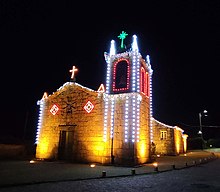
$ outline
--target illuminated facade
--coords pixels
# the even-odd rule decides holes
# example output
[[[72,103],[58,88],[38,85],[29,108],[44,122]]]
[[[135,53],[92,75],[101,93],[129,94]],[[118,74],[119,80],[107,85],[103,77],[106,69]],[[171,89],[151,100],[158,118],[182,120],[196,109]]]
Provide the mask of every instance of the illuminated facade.
[[[106,83],[104,87],[103,83],[97,91],[92,90],[81,85],[75,82],[74,74],[77,70],[74,65],[72,71],[71,82],[67,82],[54,93],[48,96],[45,93],[42,99],[37,102],[40,107],[39,120],[36,139],[37,148],[36,153],[36,158],[43,159],[60,159],[86,163],[95,162],[106,164],[135,165],[151,162],[153,155],[158,154],[173,154],[177,155],[186,152],[186,143],[187,137],[181,128],[165,125],[154,119],[152,109],[152,76],[153,72],[148,54],[144,60],[138,50],[137,36],[133,35],[132,45],[129,50],[125,48],[123,41],[127,34],[123,33],[118,37],[122,40],[121,45],[121,51],[117,52],[114,39],[112,40],[109,53],[105,52],[104,54],[107,66],[106,79]],[[157,146],[153,152],[152,145]]]

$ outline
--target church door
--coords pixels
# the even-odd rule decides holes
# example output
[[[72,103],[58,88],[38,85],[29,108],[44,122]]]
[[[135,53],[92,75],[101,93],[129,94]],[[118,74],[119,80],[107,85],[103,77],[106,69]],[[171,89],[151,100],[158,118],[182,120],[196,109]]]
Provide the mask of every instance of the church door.
[[[73,131],[65,131],[61,130],[60,133],[59,140],[58,157],[59,160],[72,160],[73,154]]]

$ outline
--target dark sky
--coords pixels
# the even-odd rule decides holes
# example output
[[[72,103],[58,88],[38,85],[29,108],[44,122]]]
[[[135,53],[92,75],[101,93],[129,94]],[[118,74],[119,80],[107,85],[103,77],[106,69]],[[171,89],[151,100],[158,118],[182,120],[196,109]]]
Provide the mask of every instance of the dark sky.
[[[74,64],[79,70],[76,77],[78,84],[97,90],[100,84],[105,82],[106,64],[104,58],[104,52],[109,50],[110,42],[113,38],[119,45],[120,41],[117,37],[124,30],[128,35],[124,43],[130,44],[133,33],[137,35],[140,52],[144,58],[150,54],[153,73],[153,112],[156,119],[168,125],[177,125],[183,128],[187,134],[198,132],[199,119],[198,114],[205,109],[208,111],[208,116],[201,119],[209,130],[220,130],[220,93],[219,89],[220,85],[219,69],[220,59],[219,53],[220,49],[220,0],[183,0],[165,1],[119,2],[115,3],[106,1],[102,4],[70,1],[47,1],[1,0],[0,5],[0,44],[1,54],[0,58],[1,70],[1,104],[0,108],[1,122],[1,136],[22,138],[24,134],[28,138],[34,137],[38,115],[37,101],[42,98],[44,92],[52,93],[70,79],[69,71]]]

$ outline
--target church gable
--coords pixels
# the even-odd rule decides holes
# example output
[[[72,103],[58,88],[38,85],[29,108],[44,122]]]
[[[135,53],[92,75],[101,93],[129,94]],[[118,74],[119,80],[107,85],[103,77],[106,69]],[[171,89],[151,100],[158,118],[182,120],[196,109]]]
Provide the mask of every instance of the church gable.
[[[103,141],[103,136],[103,108],[103,94],[83,87],[78,84],[74,83],[68,83],[57,91],[45,99],[41,100],[41,105],[43,105],[42,123],[41,128],[38,145],[37,152],[37,156],[46,158],[50,158],[56,156],[52,151],[57,151],[57,155],[59,156],[59,148],[61,148],[62,137],[65,137],[65,140],[72,140],[74,147],[74,151],[70,159],[74,159],[76,161],[80,159],[86,161],[86,157],[81,157],[87,155],[88,151],[90,151],[90,157],[94,152],[94,150],[91,154],[92,147],[90,142],[98,143]],[[67,134],[71,134],[71,138],[67,138]],[[80,150],[85,153],[77,153],[78,150]],[[65,158],[61,156],[57,158]]]
[[[48,97],[45,101],[45,107],[47,107],[47,112],[48,118],[53,118],[57,115],[57,123],[61,125],[73,124],[81,119],[82,118],[78,119],[74,118],[77,114],[81,114],[82,116],[88,114],[88,117],[92,115],[92,111],[96,111],[100,108],[102,100],[100,95],[102,95],[100,93],[84,87],[78,84],[70,82],[57,90],[58,91],[54,93]]]

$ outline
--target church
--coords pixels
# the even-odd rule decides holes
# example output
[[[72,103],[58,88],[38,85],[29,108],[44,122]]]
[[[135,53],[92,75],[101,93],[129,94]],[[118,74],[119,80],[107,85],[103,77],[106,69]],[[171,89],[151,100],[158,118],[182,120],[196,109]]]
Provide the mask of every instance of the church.
[[[58,90],[49,96],[46,91],[42,98],[37,103],[39,106],[39,113],[36,137],[36,158],[43,160],[64,160],[79,163],[99,163],[105,165],[139,165],[153,161],[155,155],[178,155],[187,151],[187,136],[180,127],[167,125],[154,119],[152,107],[152,78],[153,72],[148,54],[144,59],[139,51],[137,38],[136,34],[132,36],[132,41],[130,49],[126,48],[123,41],[128,34],[123,31],[118,37],[121,41],[120,47],[117,48],[115,40],[111,40],[109,52],[104,52],[104,57],[106,64],[106,80],[105,85],[101,84],[97,90],[93,90],[77,83],[75,77],[77,70],[75,66],[70,70],[71,76],[70,82],[65,82]]]

